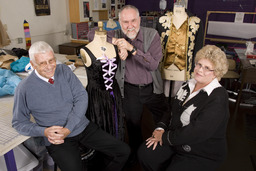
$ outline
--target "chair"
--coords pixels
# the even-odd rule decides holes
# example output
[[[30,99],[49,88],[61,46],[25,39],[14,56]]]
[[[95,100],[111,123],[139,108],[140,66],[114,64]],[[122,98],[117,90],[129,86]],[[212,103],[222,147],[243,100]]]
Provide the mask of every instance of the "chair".
[[[240,78],[240,74],[237,72],[236,71],[236,63],[234,59],[228,59],[229,67],[227,73],[221,78],[225,79],[224,84],[225,84],[224,87],[229,88],[231,87],[231,82],[232,84],[231,80],[235,80]]]
[[[240,77],[240,75],[235,71],[236,69],[236,63],[234,59],[227,59],[229,64],[228,72],[222,77],[225,78],[236,79]]]
[[[256,84],[256,67],[252,67],[252,64],[251,66],[248,60],[241,60],[243,64],[241,79],[241,85],[239,90],[238,95],[236,102],[235,108],[235,112],[234,114],[236,115],[238,111],[240,104],[243,91],[243,89],[246,83],[247,84]]]

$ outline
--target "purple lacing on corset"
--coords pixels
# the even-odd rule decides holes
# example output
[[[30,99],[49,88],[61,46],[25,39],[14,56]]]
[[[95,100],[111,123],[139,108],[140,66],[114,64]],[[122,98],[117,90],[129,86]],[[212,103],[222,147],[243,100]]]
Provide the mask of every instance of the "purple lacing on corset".
[[[106,89],[106,90],[113,89],[112,87],[113,81],[113,77],[115,76],[115,72],[113,71],[117,68],[117,64],[113,63],[116,61],[116,58],[113,58],[109,59],[104,53],[103,56],[97,59],[102,63],[103,63],[102,67],[102,71],[104,72],[103,76],[104,82]],[[108,69],[105,69],[106,66],[109,66]],[[106,76],[108,75],[109,77]]]
[[[113,91],[113,86],[112,88],[113,82],[113,77],[115,76],[115,72],[113,71],[117,68],[117,64],[113,63],[116,61],[116,58],[112,58],[110,59],[104,54],[103,53],[102,57],[98,58],[98,61],[99,59],[101,63],[103,63],[102,67],[102,71],[104,72],[103,76],[104,82],[106,89],[107,90],[111,89],[110,94],[113,98],[114,103],[113,107],[114,111],[113,116],[113,122],[115,126],[116,138],[118,138],[118,121],[116,105],[115,97]],[[109,66],[108,69],[106,69],[104,68],[108,66]],[[107,77],[108,76],[110,77]]]

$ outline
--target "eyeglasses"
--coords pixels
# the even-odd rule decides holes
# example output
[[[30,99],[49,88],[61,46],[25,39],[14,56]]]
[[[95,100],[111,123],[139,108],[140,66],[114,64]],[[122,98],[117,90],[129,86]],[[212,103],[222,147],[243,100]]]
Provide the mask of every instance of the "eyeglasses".
[[[48,64],[51,65],[55,64],[56,63],[56,59],[54,58],[47,61],[44,61],[38,64],[37,65],[42,68],[45,68]]]
[[[204,66],[200,63],[195,63],[195,68],[199,68],[198,69],[202,68],[204,72],[211,72],[216,71],[211,69],[207,66]]]

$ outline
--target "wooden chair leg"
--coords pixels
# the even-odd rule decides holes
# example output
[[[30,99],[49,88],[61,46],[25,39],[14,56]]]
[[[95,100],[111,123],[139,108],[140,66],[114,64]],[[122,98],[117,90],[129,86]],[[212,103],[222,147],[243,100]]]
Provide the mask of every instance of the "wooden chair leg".
[[[235,111],[234,111],[234,116],[237,116],[238,110],[239,110],[240,102],[241,101],[241,96],[242,96],[242,88],[240,88],[239,92],[238,92],[238,97],[237,97],[236,103],[235,103]],[[242,87],[242,86],[241,86]]]
[[[235,109],[234,116],[237,116],[237,113],[239,109],[241,99],[243,87],[244,85],[244,77],[242,77],[241,85],[239,90],[237,100],[236,99]]]

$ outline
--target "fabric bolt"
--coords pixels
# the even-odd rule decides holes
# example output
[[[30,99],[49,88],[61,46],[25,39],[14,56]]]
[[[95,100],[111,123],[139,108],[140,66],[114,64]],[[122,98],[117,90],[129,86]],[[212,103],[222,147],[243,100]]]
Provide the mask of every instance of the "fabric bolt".
[[[24,31],[26,44],[26,49],[28,50],[30,48],[31,44],[31,37],[30,33],[29,24],[26,20],[24,20],[23,27],[24,27]]]

